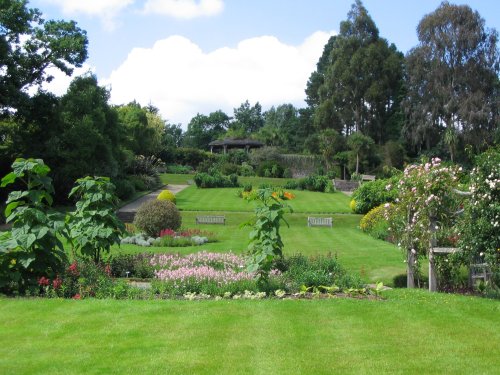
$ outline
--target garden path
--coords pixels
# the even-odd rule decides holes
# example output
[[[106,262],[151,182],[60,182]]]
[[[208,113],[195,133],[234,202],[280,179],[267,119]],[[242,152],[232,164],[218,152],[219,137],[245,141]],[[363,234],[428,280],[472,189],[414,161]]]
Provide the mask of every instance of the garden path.
[[[161,191],[167,189],[171,191],[172,193],[176,194],[181,191],[188,187],[190,185],[173,185],[169,184],[163,186],[157,190],[156,190],[137,199],[120,208],[117,212],[118,217],[122,219],[122,220],[126,221],[130,221],[129,216],[133,217],[138,208],[145,202],[156,198]],[[124,219],[129,219],[125,220]]]

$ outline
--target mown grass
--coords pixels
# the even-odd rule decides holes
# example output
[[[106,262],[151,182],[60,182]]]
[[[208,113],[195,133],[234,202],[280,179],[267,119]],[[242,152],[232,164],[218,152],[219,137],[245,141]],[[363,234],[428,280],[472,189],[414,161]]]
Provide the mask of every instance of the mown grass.
[[[194,211],[226,211],[230,212],[245,211],[253,211],[256,204],[248,202],[237,195],[239,189],[236,188],[200,189],[195,186],[190,186],[177,194],[177,205],[181,210]],[[291,190],[297,197],[289,203],[295,212],[322,213],[350,213],[351,211],[349,207],[350,197],[340,192],[332,193],[325,193],[305,191],[299,191]]]
[[[500,304],[496,301],[464,296],[440,294],[416,290],[398,290],[385,293],[387,301],[341,299],[326,300],[200,301],[149,301],[6,299],[0,300],[0,374],[9,374],[272,374],[497,374],[500,362]]]

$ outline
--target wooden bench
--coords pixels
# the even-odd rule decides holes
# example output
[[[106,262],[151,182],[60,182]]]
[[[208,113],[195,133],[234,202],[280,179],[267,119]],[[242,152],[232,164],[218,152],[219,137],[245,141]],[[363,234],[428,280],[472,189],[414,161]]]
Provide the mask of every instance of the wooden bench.
[[[377,178],[376,177],[375,175],[364,175],[364,173],[361,177],[362,181],[373,181]]]
[[[308,217],[308,222],[307,220],[308,226],[308,227],[319,226],[332,227],[333,223],[332,217],[322,218],[324,217]]]
[[[220,224],[225,225],[225,216],[205,215],[207,216],[197,216],[196,219],[196,224]]]

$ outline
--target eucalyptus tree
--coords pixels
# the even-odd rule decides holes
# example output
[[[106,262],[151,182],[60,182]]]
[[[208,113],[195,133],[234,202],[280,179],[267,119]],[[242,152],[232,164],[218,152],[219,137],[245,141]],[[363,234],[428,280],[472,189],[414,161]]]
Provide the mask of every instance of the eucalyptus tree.
[[[433,141],[441,139],[448,148],[452,159],[460,140],[479,149],[493,143],[495,134],[499,128],[499,76],[500,66],[497,30],[486,28],[484,19],[467,5],[453,5],[444,1],[435,11],[423,17],[417,28],[419,44],[407,54],[407,95],[404,102],[405,113],[407,118],[404,133],[407,139],[418,148],[434,146]]]
[[[348,14],[348,19],[340,23],[340,34],[330,38],[318,63],[316,72],[311,75],[306,90],[308,104],[314,107],[314,124],[321,129],[331,128],[347,136],[354,132],[361,132],[371,137],[379,143],[398,136],[398,129],[392,133],[387,131],[387,123],[398,113],[403,84],[403,56],[393,44],[389,45],[387,41],[379,36],[379,30],[360,0],[356,0]]]

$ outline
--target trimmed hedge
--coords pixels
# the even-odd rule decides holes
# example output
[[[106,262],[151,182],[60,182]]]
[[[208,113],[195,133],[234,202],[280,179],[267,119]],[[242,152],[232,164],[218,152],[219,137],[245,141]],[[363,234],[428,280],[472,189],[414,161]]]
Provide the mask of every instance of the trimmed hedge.
[[[235,187],[239,187],[238,177],[234,174],[227,176],[222,175],[218,174],[211,175],[207,173],[197,173],[194,177],[194,182],[198,188],[216,188]]]

